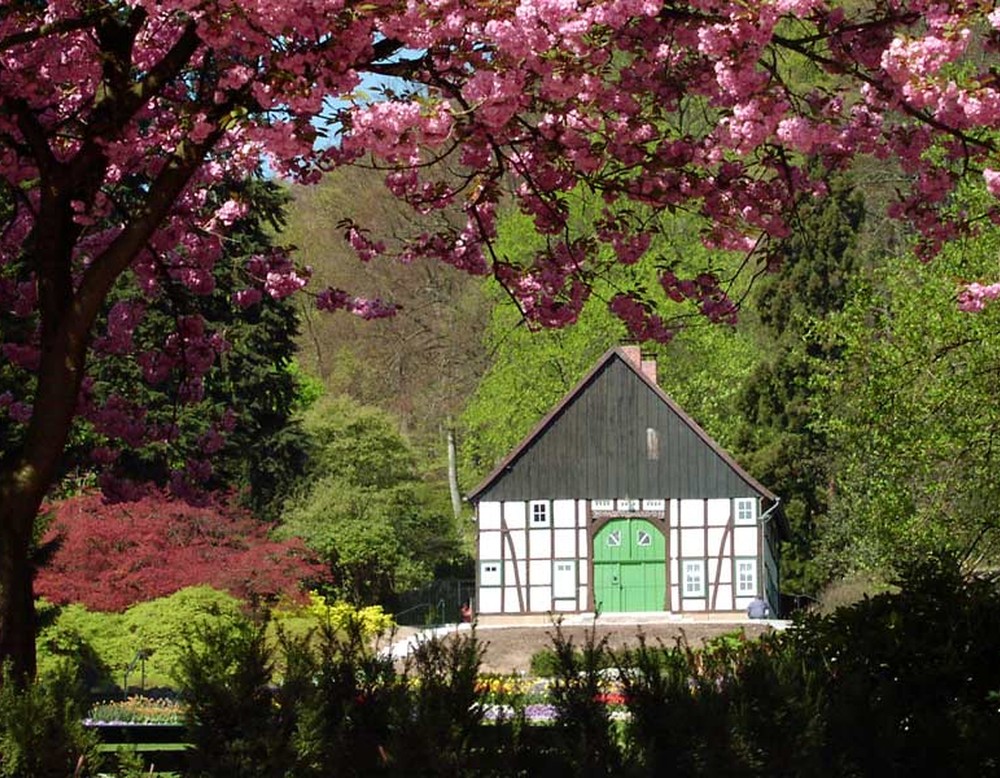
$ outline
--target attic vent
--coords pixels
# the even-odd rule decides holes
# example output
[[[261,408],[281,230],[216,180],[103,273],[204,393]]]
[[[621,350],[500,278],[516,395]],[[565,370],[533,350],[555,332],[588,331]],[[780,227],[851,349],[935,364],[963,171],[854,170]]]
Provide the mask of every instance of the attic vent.
[[[651,461],[659,460],[659,437],[658,432],[656,429],[649,427],[646,431],[646,436],[647,458]]]

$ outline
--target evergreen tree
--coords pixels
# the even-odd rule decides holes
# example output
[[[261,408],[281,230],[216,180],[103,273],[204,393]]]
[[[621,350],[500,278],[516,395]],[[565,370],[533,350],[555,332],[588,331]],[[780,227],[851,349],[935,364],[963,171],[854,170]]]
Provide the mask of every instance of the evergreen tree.
[[[824,436],[815,426],[818,387],[814,378],[824,364],[839,357],[838,341],[819,335],[814,324],[844,307],[848,299],[850,282],[861,261],[856,247],[864,216],[864,200],[847,179],[833,180],[831,197],[823,202],[805,202],[799,209],[796,229],[784,243],[778,272],[761,280],[754,299],[758,316],[762,355],[766,355],[747,382],[741,404],[745,425],[738,447],[739,457],[747,469],[781,497],[791,533],[782,550],[782,588],[786,593],[813,594],[821,582],[818,570],[812,561],[818,525],[829,508],[831,469]]]
[[[178,483],[177,473],[195,459],[211,464],[201,487],[241,490],[249,507],[263,518],[276,519],[279,506],[302,471],[307,439],[292,417],[300,397],[299,382],[292,368],[299,323],[294,304],[265,295],[251,305],[241,305],[233,293],[242,287],[247,259],[273,251],[275,234],[284,222],[288,193],[274,182],[253,178],[226,184],[212,194],[222,202],[231,198],[248,204],[245,211],[226,230],[222,242],[222,258],[213,266],[210,291],[200,294],[169,273],[161,277],[161,291],[131,336],[136,351],[95,356],[92,369],[94,394],[103,398],[114,394],[144,408],[144,425],[163,432],[159,444],[137,439],[135,447],[107,441],[100,424],[78,419],[72,444],[65,454],[65,473],[75,475],[62,489],[69,492],[91,479],[93,456],[113,456],[115,482],[151,482],[183,488],[193,484]],[[157,383],[144,380],[141,354],[162,346],[165,337],[185,317],[200,317],[226,344],[200,387],[204,402],[192,405],[184,371],[173,371]],[[128,304],[140,298],[135,280],[127,275],[108,303],[104,316],[97,326],[96,337],[111,337],[115,304]]]

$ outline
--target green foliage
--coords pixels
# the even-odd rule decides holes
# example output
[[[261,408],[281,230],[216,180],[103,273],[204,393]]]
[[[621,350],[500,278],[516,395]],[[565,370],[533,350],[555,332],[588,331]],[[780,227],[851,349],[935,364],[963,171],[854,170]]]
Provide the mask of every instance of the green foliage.
[[[305,425],[314,443],[308,473],[310,486],[286,506],[282,532],[299,537],[330,563],[334,574],[336,595],[355,603],[388,603],[397,592],[418,587],[431,579],[436,564],[453,559],[458,553],[457,530],[449,513],[435,496],[434,489],[419,479],[413,452],[386,413],[361,406],[346,398],[327,399],[316,404],[306,417]]]
[[[994,579],[964,578],[953,559],[933,559],[908,567],[897,588],[828,615],[804,614],[786,631],[751,641],[733,633],[694,650],[682,640],[672,646],[640,644],[615,656],[592,633],[579,650],[556,629],[552,649],[557,669],[546,694],[558,718],[545,724],[528,724],[524,699],[514,685],[476,681],[482,649],[474,633],[426,642],[401,669],[364,637],[356,620],[339,633],[326,626],[311,638],[281,640],[277,662],[260,626],[247,623],[203,639],[204,649],[188,654],[187,692],[195,702],[201,775],[589,775],[798,776],[812,778],[875,775],[989,775],[1000,769],[998,693],[1000,689],[1000,592]],[[498,694],[519,707],[495,723],[483,723],[483,706]],[[607,703],[612,682],[630,717],[614,722]]]
[[[365,640],[376,640],[392,633],[396,626],[391,615],[386,613],[379,604],[357,608],[346,602],[340,600],[329,603],[326,598],[315,592],[309,592],[309,603],[300,605],[292,604],[280,606],[271,612],[271,625],[286,635],[297,637],[305,636],[328,624],[335,632],[344,633],[353,624],[357,624]]]
[[[339,230],[329,228],[350,211],[360,224],[379,224],[388,233],[407,231],[412,211],[389,193],[379,172],[355,167],[342,167],[329,173],[316,185],[293,187],[288,227],[281,238],[297,246],[300,261],[314,268],[313,281],[317,288],[331,286],[392,301],[402,306],[401,316],[367,322],[346,312],[318,313],[307,297],[299,298],[306,337],[300,338],[300,360],[305,370],[319,378],[330,395],[348,395],[361,404],[379,407],[397,419],[411,441],[421,472],[444,483],[445,433],[463,406],[488,357],[481,349],[481,334],[489,313],[481,279],[440,262],[419,260],[406,264],[382,261],[361,263]]]
[[[281,775],[291,762],[288,741],[291,724],[291,711],[276,704],[269,687],[274,669],[271,652],[267,645],[265,625],[240,620],[230,625],[211,624],[199,630],[195,640],[185,645],[177,669],[177,677],[187,709],[188,737],[192,747],[189,753],[191,775],[209,778],[223,775],[244,778]]]
[[[759,280],[753,298],[758,320],[760,361],[745,382],[740,405],[743,422],[737,447],[744,466],[783,500],[782,509],[792,532],[782,550],[783,589],[787,592],[815,594],[823,578],[813,561],[818,525],[826,518],[831,472],[827,442],[817,424],[824,396],[814,377],[842,357],[840,341],[822,332],[821,323],[841,310],[849,298],[851,284],[862,262],[857,246],[864,216],[864,202],[846,179],[833,181],[831,197],[817,204],[808,203],[801,205],[793,233],[782,245],[780,270]]]
[[[0,776],[7,778],[62,778],[95,774],[99,764],[96,736],[86,730],[82,723],[86,710],[81,690],[75,680],[72,669],[65,665],[44,679],[38,680],[25,687],[20,686],[5,668],[0,689]]]
[[[399,722],[399,731],[408,733],[400,740],[401,752],[394,761],[397,768],[412,764],[433,766],[433,773],[439,775],[460,775],[476,742],[475,737],[483,722],[484,712],[478,686],[479,668],[486,648],[472,632],[454,636],[446,640],[426,640],[419,643],[407,661],[406,676],[413,679],[410,695],[410,722]]]
[[[589,630],[581,650],[577,651],[572,642],[563,635],[561,627],[557,622],[552,638],[556,664],[556,671],[549,689],[549,698],[557,713],[556,725],[561,733],[559,743],[565,763],[574,775],[585,776],[618,775],[621,767],[621,755],[617,747],[608,706],[601,701],[607,653],[607,636],[597,641],[595,629]]]
[[[695,273],[711,269],[726,275],[730,256],[709,253],[701,243],[695,225],[680,216],[663,214],[664,234],[657,237],[648,254],[634,266],[612,268],[595,277],[591,295],[576,323],[563,329],[529,330],[517,306],[497,286],[491,287],[492,311],[483,345],[491,361],[461,417],[463,430],[462,463],[463,482],[472,486],[485,476],[585,374],[606,350],[629,340],[624,324],[608,310],[608,302],[620,288],[643,289],[663,318],[674,317],[681,330],[669,346],[646,344],[659,363],[659,384],[714,437],[726,446],[736,438],[735,408],[740,386],[759,356],[752,339],[738,329],[690,322],[677,304],[663,299],[656,276],[658,270],[668,266]],[[513,262],[527,262],[544,238],[534,232],[531,220],[522,214],[509,212],[501,219],[496,253]],[[595,218],[592,204],[577,196],[574,200],[574,217],[581,222]],[[734,288],[731,293],[739,298],[742,290]]]
[[[235,221],[222,242],[222,256],[213,269],[214,291],[198,295],[178,280],[163,277],[161,293],[148,303],[143,321],[134,331],[134,347],[128,356],[94,354],[87,371],[94,378],[93,395],[99,401],[116,394],[144,410],[143,422],[150,427],[161,425],[176,430],[176,439],[135,448],[104,436],[82,418],[76,420],[64,459],[65,472],[77,475],[64,480],[63,492],[73,492],[92,475],[91,453],[102,445],[121,450],[113,468],[118,476],[167,484],[174,469],[183,468],[188,457],[204,458],[204,434],[233,423],[222,448],[211,455],[212,473],[209,488],[240,490],[250,508],[263,518],[272,519],[301,471],[306,440],[290,417],[301,398],[295,371],[290,370],[300,321],[292,303],[267,296],[255,305],[244,309],[233,300],[233,293],[246,285],[242,265],[251,256],[272,251],[275,231],[284,223],[288,193],[276,182],[251,177],[241,181],[230,181],[211,195],[219,205],[231,196],[249,204],[246,214]],[[193,404],[180,401],[181,371],[154,386],[145,381],[136,353],[161,349],[166,335],[176,329],[177,319],[195,314],[204,317],[209,329],[219,332],[229,345],[204,378],[204,400]],[[108,299],[107,310],[116,302],[143,298],[132,273],[126,273]],[[97,333],[104,332],[106,322],[98,323]]]
[[[193,776],[274,776],[469,775],[470,747],[482,720],[482,709],[477,703],[476,680],[483,649],[474,634],[422,643],[401,670],[366,634],[360,619],[348,619],[344,630],[334,630],[328,621],[312,635],[298,638],[283,636],[276,647],[268,645],[265,626],[244,621],[229,629],[209,628],[185,653],[181,678],[188,707]]]
[[[934,262],[924,265],[907,258],[872,270],[857,280],[855,291],[843,313],[829,321],[823,335],[841,343],[842,356],[825,377],[821,432],[830,440],[837,496],[819,548],[821,565],[830,577],[861,570],[889,576],[901,562],[944,550],[959,554],[974,563],[982,559],[996,561],[996,532],[1000,519],[995,438],[1000,428],[1000,413],[996,401],[996,367],[1000,360],[1000,311],[995,306],[975,315],[958,310],[954,298],[958,284],[995,273],[1000,232],[993,227],[974,240],[954,241]]]
[[[826,616],[804,614],[788,631],[753,642],[729,642],[698,652],[681,643],[671,648],[640,645],[623,667],[624,686],[631,717],[627,732],[633,766],[643,775],[675,770],[690,775],[766,775],[817,776],[936,774],[977,775],[995,771],[1000,753],[992,741],[1000,717],[990,695],[1000,681],[1000,670],[993,659],[1000,637],[997,621],[1000,598],[994,581],[962,578],[954,561],[933,560],[909,568],[896,593],[882,594]]]
[[[207,587],[190,587],[167,597],[138,604],[121,614],[90,612],[76,604],[58,608],[43,604],[39,609],[42,623],[37,642],[39,677],[46,678],[57,672],[63,662],[74,663],[87,687],[96,691],[107,691],[123,684],[126,669],[135,662],[139,651],[145,652],[145,679],[147,688],[173,686],[173,675],[188,633],[213,622],[224,628],[237,622],[241,609],[240,602],[230,595]],[[129,677],[129,685],[139,685],[142,667],[135,663]]]

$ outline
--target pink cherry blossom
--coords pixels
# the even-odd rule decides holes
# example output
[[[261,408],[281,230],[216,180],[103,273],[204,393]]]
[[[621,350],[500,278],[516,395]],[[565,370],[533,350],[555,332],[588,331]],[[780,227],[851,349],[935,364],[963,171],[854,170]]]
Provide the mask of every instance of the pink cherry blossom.
[[[980,214],[950,208],[959,181],[980,170],[987,191],[1000,197],[996,139],[1000,123],[1000,87],[988,65],[997,54],[1000,17],[993,0],[899,0],[862,4],[830,0],[696,0],[667,4],[654,0],[431,0],[197,2],[190,0],[12,3],[0,15],[0,173],[9,196],[0,231],[0,315],[15,317],[0,346],[12,369],[39,379],[38,408],[5,412],[44,433],[6,459],[0,483],[22,495],[0,505],[0,545],[15,531],[26,538],[48,484],[23,485],[12,475],[27,464],[53,474],[75,412],[84,412],[110,431],[151,439],[164,429],[123,429],[122,413],[87,381],[88,347],[124,353],[135,349],[129,334],[141,308],[112,308],[106,325],[98,326],[109,292],[126,272],[149,299],[178,283],[201,295],[211,293],[226,233],[245,211],[237,197],[219,204],[220,185],[267,169],[290,180],[311,184],[337,165],[362,164],[382,170],[391,191],[413,210],[413,229],[389,236],[381,225],[354,224],[351,212],[336,215],[358,257],[438,260],[470,273],[495,276],[518,302],[533,326],[562,326],[575,321],[596,276],[645,252],[662,210],[681,210],[700,222],[710,250],[740,252],[754,271],[787,235],[798,202],[825,195],[824,180],[862,155],[903,173],[889,214],[907,222],[927,259],[946,242],[973,232],[980,216],[998,218],[996,204]],[[669,340],[672,305],[726,324],[737,311],[716,280],[664,273],[657,291],[622,290],[609,304],[637,337]],[[177,378],[184,400],[195,402],[203,392],[202,375],[226,349],[222,338],[184,316],[158,349],[135,356],[148,382]],[[286,251],[249,258],[236,305],[253,305],[264,293],[279,297],[307,290],[309,273]],[[508,204],[529,216],[547,244],[536,256],[498,257],[491,250],[498,207]],[[318,306],[369,318],[390,314],[394,306],[341,290],[315,293]],[[569,203],[577,192],[591,192],[616,219],[596,225],[571,221]],[[960,305],[976,311],[998,295],[986,279],[960,292]],[[194,461],[176,476],[177,489],[188,489],[206,467]],[[369,84],[388,77],[392,87],[371,90]]]

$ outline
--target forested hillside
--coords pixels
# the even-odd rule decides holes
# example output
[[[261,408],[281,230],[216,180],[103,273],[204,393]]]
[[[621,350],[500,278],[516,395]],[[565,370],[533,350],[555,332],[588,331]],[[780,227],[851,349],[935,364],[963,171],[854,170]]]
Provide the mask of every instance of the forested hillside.
[[[948,247],[940,260],[925,265],[914,257],[906,232],[887,220],[881,205],[893,176],[860,164],[857,173],[830,180],[834,195],[817,205],[804,204],[766,273],[742,274],[740,255],[706,249],[697,221],[681,214],[660,213],[657,237],[637,262],[592,279],[593,293],[575,325],[551,330],[531,325],[512,298],[491,278],[478,278],[421,263],[401,265],[383,259],[360,264],[336,223],[349,202],[390,229],[405,228],[404,217],[381,186],[379,174],[355,170],[330,178],[319,188],[295,189],[286,233],[322,282],[389,297],[403,307],[395,318],[363,323],[344,314],[321,318],[305,310],[299,361],[330,393],[387,411],[415,449],[426,487],[445,499],[448,430],[457,434],[459,488],[466,493],[509,451],[608,348],[632,340],[611,307],[619,288],[655,290],[656,274],[668,269],[686,277],[708,272],[721,279],[741,306],[734,324],[711,324],[690,317],[681,305],[661,295],[655,313],[682,325],[670,343],[643,345],[659,362],[659,384],[750,471],[781,496],[792,530],[783,552],[785,592],[818,596],[830,582],[859,574],[885,580],[904,559],[947,548],[974,564],[992,558],[993,512],[987,495],[996,423],[985,395],[994,372],[991,355],[1000,345],[990,316],[969,317],[954,302],[958,283],[987,276],[996,265],[995,230]],[[521,213],[504,212],[494,250],[499,261],[525,264],[546,240]],[[597,220],[599,204],[579,193],[570,209],[574,228]],[[980,197],[970,186],[962,196]]]

